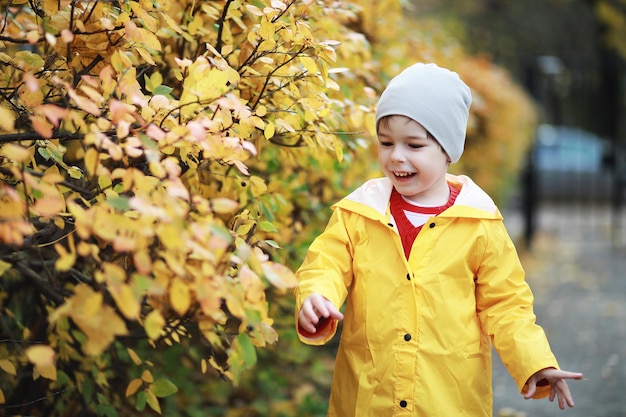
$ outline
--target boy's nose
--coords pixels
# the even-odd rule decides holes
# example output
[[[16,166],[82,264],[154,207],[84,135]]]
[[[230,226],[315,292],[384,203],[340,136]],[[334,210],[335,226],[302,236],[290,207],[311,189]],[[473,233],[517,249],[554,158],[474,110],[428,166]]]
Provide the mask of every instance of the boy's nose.
[[[391,157],[392,161],[404,161],[405,159],[404,153],[401,149],[400,147],[394,147],[393,152],[392,150]]]

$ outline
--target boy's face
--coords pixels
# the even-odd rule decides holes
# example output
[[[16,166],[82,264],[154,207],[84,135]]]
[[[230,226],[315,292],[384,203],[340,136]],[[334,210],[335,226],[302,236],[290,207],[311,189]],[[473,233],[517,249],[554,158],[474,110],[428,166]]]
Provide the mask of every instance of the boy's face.
[[[402,116],[390,116],[380,120],[378,128],[378,159],[383,172],[390,180],[399,193],[411,200],[424,205],[436,205],[445,204],[449,196],[449,189],[445,177],[449,164],[449,158],[436,140],[432,138],[421,124],[409,118]]]

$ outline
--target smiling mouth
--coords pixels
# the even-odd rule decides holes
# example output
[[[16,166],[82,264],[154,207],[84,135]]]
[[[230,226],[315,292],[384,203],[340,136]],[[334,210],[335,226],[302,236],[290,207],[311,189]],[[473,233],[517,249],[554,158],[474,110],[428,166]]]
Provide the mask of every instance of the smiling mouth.
[[[397,172],[393,171],[394,176],[397,178],[403,179],[406,178],[410,178],[416,175],[415,173],[403,172]]]

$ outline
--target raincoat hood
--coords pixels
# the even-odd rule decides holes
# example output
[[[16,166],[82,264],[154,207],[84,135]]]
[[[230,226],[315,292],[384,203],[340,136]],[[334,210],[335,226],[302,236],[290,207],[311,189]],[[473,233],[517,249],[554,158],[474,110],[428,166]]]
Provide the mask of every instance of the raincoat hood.
[[[448,173],[446,177],[448,182],[461,188],[454,205],[437,217],[462,217],[480,219],[491,219],[502,220],[501,216],[496,205],[489,195],[474,183],[468,176],[463,175],[457,176]],[[389,200],[393,187],[391,182],[388,178],[384,177],[368,181],[344,198],[334,206],[357,212],[373,219],[386,219],[389,214]]]

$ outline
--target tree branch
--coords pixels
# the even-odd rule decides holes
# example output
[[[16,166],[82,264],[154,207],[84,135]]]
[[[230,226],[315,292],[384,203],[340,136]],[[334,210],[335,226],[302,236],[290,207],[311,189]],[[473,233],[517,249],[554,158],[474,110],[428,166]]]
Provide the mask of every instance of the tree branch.
[[[22,262],[13,263],[13,267],[25,278],[30,282],[45,296],[56,305],[60,305],[64,303],[65,299],[63,295],[55,291],[47,280],[43,278],[26,264]]]
[[[221,55],[222,44],[223,40],[222,39],[223,29],[225,22],[228,10],[233,1],[234,0],[228,0],[223,9],[222,14],[219,21],[219,25],[217,39],[215,48]]]

